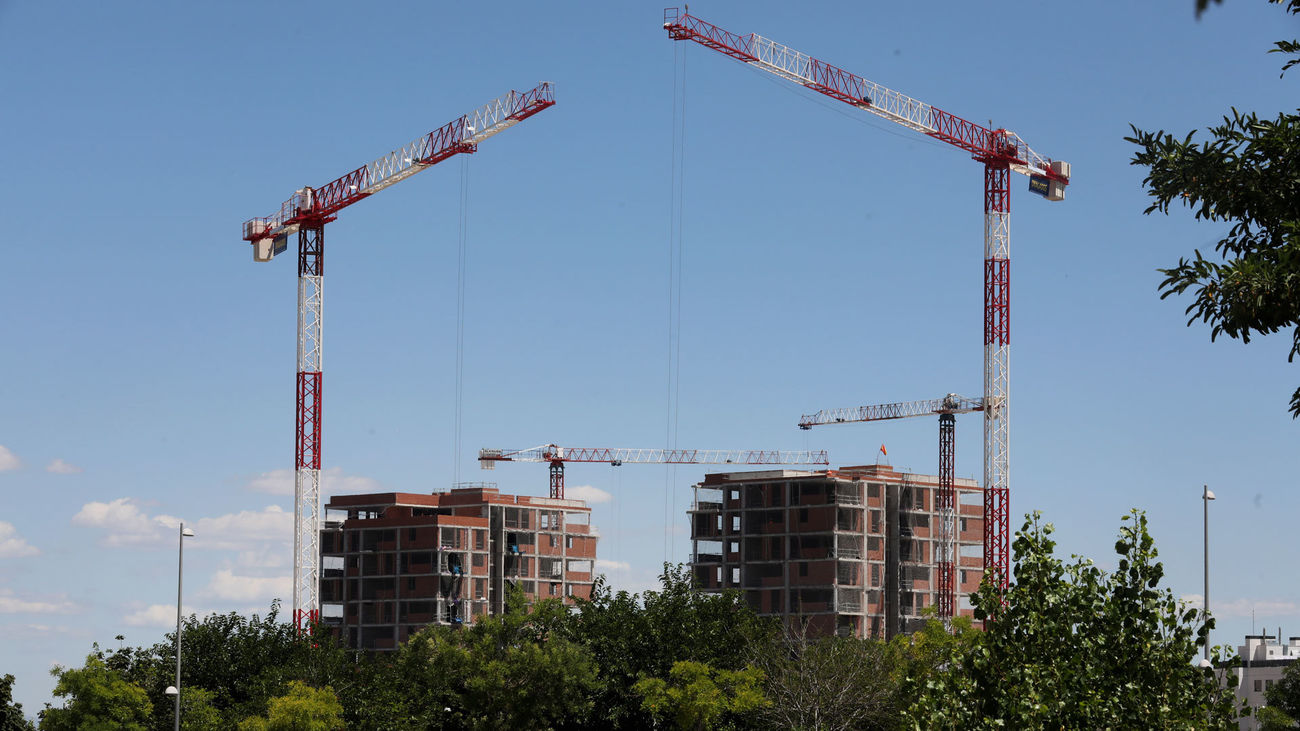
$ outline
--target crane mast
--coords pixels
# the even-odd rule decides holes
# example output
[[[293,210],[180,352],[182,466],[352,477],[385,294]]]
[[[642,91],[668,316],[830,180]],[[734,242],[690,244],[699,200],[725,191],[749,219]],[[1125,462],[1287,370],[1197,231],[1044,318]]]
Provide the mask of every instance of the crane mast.
[[[550,444],[520,450],[482,449],[478,452],[481,469],[494,469],[497,462],[525,462],[548,463],[550,467],[550,498],[564,499],[564,463],[569,462],[606,463],[616,466],[635,463],[646,464],[829,464],[827,451],[723,450],[609,448],[571,448]]]
[[[1012,131],[979,125],[758,35],[738,35],[673,8],[667,8],[663,25],[672,40],[692,41],[787,80],[964,150],[984,166],[984,492],[984,560],[999,591],[1005,591],[1009,578],[1009,452],[1010,238],[1010,172],[1030,176],[1030,190],[1052,201],[1063,200],[1070,177],[1070,164],[1037,154]]]
[[[243,224],[243,239],[253,245],[254,261],[266,262],[287,250],[289,237],[296,235],[298,246],[297,375],[296,384],[293,612],[295,622],[300,628],[318,619],[319,585],[320,484],[322,429],[324,224],[336,219],[338,211],[459,153],[474,153],[480,142],[555,104],[551,83],[545,82],[526,92],[512,91],[488,104],[458,118],[392,152],[319,187],[298,189],[273,215],[250,219]]]
[[[823,410],[811,415],[801,416],[798,426],[805,430],[821,425],[900,419],[939,414],[939,490],[936,496],[936,510],[939,514],[939,522],[936,599],[935,605],[939,617],[947,622],[956,612],[955,570],[956,564],[956,520],[957,500],[955,486],[955,414],[982,411],[984,407],[982,399],[968,399],[955,394],[949,394],[940,399],[891,403],[849,408]]]

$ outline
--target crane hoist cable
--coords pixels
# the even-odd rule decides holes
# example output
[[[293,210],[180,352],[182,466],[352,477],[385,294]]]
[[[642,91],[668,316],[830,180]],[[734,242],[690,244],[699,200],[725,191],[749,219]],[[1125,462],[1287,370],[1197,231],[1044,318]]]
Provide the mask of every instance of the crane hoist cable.
[[[670,180],[669,193],[668,277],[667,300],[667,324],[665,449],[676,449],[679,430],[682,307],[683,297],[683,226],[686,98],[686,49],[675,46],[674,51]],[[676,532],[676,468],[668,464],[665,468],[663,558],[665,562],[671,560],[671,536]]]
[[[463,431],[463,392],[465,312],[465,301],[467,270],[467,239],[469,183],[469,156],[463,156],[461,160],[460,183],[460,194],[458,216],[457,319],[455,341],[455,384],[453,458],[455,483],[461,483],[461,451]]]

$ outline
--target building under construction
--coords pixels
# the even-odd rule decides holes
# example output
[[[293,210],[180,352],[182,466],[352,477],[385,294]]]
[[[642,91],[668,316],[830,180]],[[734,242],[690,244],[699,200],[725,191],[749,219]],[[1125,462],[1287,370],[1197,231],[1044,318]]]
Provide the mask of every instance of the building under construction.
[[[590,523],[590,509],[583,501],[504,495],[490,484],[478,484],[433,494],[387,493],[336,496],[330,499],[320,535],[322,577],[319,586],[323,622],[334,626],[351,649],[392,650],[428,624],[458,625],[502,611],[508,586],[518,586],[530,602],[539,598],[591,597],[597,541]]]
[[[887,465],[869,465],[818,471],[775,470],[708,474],[697,486],[691,512],[692,568],[703,590],[739,589],[757,613],[806,623],[809,633],[885,638],[918,629],[924,622],[924,608],[936,605],[940,477],[899,472]],[[957,597],[954,613],[970,616],[969,594],[979,587],[983,569],[982,493],[976,480],[956,479],[954,586]]]

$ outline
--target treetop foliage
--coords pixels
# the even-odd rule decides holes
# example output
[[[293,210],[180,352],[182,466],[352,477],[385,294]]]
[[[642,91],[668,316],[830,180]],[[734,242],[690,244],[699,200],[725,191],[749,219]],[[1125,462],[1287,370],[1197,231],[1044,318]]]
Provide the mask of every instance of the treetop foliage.
[[[1188,326],[1199,320],[1210,326],[1211,341],[1222,335],[1249,343],[1252,335],[1271,334],[1290,327],[1294,339],[1288,360],[1300,353],[1300,116],[1286,111],[1270,119],[1232,109],[1220,125],[1209,128],[1209,140],[1195,142],[1195,131],[1179,136],[1163,131],[1149,132],[1132,125],[1132,135],[1124,139],[1139,147],[1130,163],[1149,169],[1143,183],[1153,201],[1144,213],[1168,213],[1172,203],[1188,207],[1198,220],[1233,224],[1214,247],[1218,257],[1206,258],[1198,248],[1173,267],[1159,270],[1166,277],[1160,284],[1161,299],[1191,292],[1194,300],[1187,306]],[[1300,61],[1300,42],[1284,39],[1269,50],[1294,56],[1282,66],[1282,74]],[[1271,0],[1293,15],[1300,14],[1300,0]],[[1293,417],[1300,417],[1300,391],[1294,391],[1289,407]],[[1207,6],[1207,0],[1198,0],[1198,16]]]
[[[925,681],[908,713],[914,728],[987,728],[1054,729],[1133,728],[1152,729],[1235,728],[1237,712],[1232,691],[1222,689],[1212,671],[1191,664],[1213,625],[1211,619],[1197,627],[1198,610],[1181,606],[1170,590],[1159,586],[1163,573],[1144,513],[1134,511],[1124,517],[1115,547],[1119,559],[1116,572],[1103,572],[1092,560],[1075,557],[1067,564],[1054,555],[1053,526],[1042,523],[1037,513],[1030,516],[1016,536],[1014,582],[1002,597],[987,583],[973,597],[977,617],[991,619],[984,632],[974,637],[971,650],[954,652],[945,662],[946,669]]]
[[[217,615],[185,621],[181,719],[185,729],[649,729],[896,729],[1227,728],[1235,725],[1234,695],[1192,662],[1211,627],[1159,585],[1164,575],[1144,515],[1135,511],[1123,519],[1116,544],[1117,570],[1107,573],[1085,558],[1057,559],[1050,525],[1031,515],[1016,538],[1014,582],[1002,598],[987,586],[973,597],[979,615],[993,618],[983,632],[968,620],[931,621],[922,632],[885,641],[836,636],[810,638],[797,618],[784,625],[756,616],[738,592],[701,593],[686,567],[665,565],[660,588],[637,595],[600,585],[590,598],[570,606],[548,599],[529,604],[520,592],[510,594],[504,612],[463,627],[429,626],[392,652],[358,653],[337,646],[326,627],[305,636],[279,620],[277,605],[264,617]],[[45,708],[41,729],[120,728],[164,731],[172,725],[173,701],[161,691],[174,680],[174,645],[169,641],[148,647],[93,651],[81,669],[56,669],[63,708]],[[1295,707],[1278,698],[1268,712],[1278,719]]]
[[[23,713],[21,704],[13,701],[12,696],[12,690],[15,679],[13,675],[5,674],[0,680],[0,731],[34,731],[33,725],[28,721]]]

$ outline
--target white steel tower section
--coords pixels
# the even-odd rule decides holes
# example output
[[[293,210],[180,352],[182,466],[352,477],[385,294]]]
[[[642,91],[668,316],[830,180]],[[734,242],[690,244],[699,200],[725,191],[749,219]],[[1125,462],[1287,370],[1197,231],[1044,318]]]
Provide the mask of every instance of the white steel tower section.
[[[321,431],[323,371],[322,329],[323,319],[323,225],[315,228],[304,228],[299,231],[299,261],[297,339],[297,409],[294,530],[294,568],[293,605],[295,621],[300,628],[319,618],[319,562]]]
[[[1010,287],[1010,168],[1005,159],[987,160],[985,168],[985,206],[984,229],[985,255],[984,438],[985,534],[984,538],[985,566],[1000,593],[1006,589],[1010,576],[1009,492],[1009,403]]]

